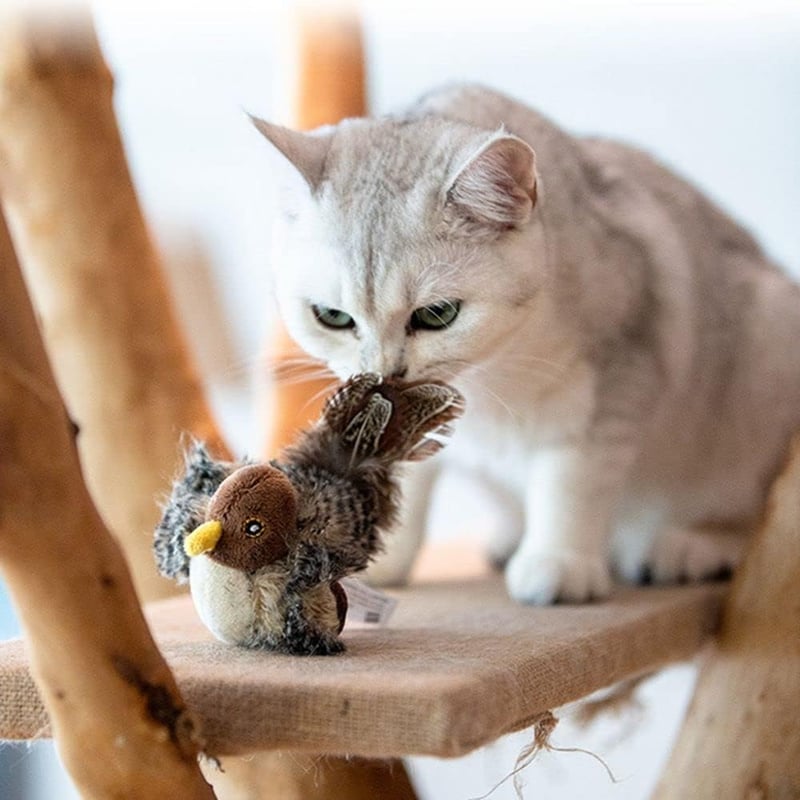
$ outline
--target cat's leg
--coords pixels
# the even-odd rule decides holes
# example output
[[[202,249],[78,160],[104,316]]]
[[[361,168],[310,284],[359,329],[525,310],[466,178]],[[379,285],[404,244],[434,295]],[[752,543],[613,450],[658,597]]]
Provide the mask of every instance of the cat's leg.
[[[667,526],[651,535],[638,538],[624,530],[615,539],[613,551],[616,571],[626,580],[633,583],[650,582],[660,583],[693,582],[729,575],[741,560],[746,544],[751,533],[750,529],[734,527],[728,529],[706,526]]]
[[[392,530],[385,532],[384,539],[384,550],[367,569],[363,574],[364,579],[372,585],[379,586],[401,585],[406,582],[424,538],[430,503],[434,487],[441,470],[440,459],[434,458],[418,463],[405,465],[401,483],[402,499],[399,520]]]
[[[508,563],[518,548],[524,532],[524,514],[523,507],[514,496],[503,495],[499,509],[497,529],[493,532],[486,545],[486,552],[491,564],[498,569],[504,568]]]
[[[491,511],[491,521],[483,541],[486,555],[491,565],[497,569],[504,569],[518,547],[523,535],[525,519],[521,495],[506,483],[500,482],[493,476],[484,472],[473,473],[473,478],[478,481],[480,490],[489,502]]]
[[[606,597],[612,588],[608,552],[611,527],[635,454],[633,446],[602,446],[596,443],[552,448],[535,453],[530,464],[525,502],[526,528],[520,547],[510,561],[506,571],[506,581],[511,596],[524,603],[542,605],[558,601],[579,602]]]

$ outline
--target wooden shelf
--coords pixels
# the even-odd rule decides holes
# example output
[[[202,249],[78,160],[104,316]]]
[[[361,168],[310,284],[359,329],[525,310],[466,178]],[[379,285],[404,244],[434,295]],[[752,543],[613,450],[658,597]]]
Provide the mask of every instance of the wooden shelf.
[[[348,651],[337,657],[294,657],[243,650],[214,641],[199,621],[188,595],[151,603],[145,611],[157,641],[177,679],[184,697],[200,721],[209,754],[221,755],[280,749],[380,757],[413,754],[457,756],[529,724],[537,715],[613,683],[692,656],[716,628],[727,584],[658,588],[620,588],[608,601],[584,606],[522,607],[509,600],[499,575],[423,582],[392,592],[400,601],[394,616],[386,628],[344,630]],[[49,735],[46,716],[28,671],[23,643],[13,641],[0,644],[0,738],[28,738]]]

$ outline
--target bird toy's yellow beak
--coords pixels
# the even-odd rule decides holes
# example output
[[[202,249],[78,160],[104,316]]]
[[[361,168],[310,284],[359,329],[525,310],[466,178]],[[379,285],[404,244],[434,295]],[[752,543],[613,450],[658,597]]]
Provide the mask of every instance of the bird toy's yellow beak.
[[[184,550],[189,557],[193,557],[214,550],[222,534],[222,525],[220,521],[216,520],[210,520],[200,525],[184,539]]]

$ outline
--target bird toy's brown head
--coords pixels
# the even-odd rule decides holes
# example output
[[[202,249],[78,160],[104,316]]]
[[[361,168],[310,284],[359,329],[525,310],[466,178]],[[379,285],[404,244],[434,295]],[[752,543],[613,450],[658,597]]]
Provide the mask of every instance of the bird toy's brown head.
[[[227,566],[251,572],[279,560],[288,554],[291,542],[297,530],[297,498],[296,491],[284,473],[269,464],[242,466],[222,482],[209,503],[205,521],[184,539],[184,551],[191,557],[205,554]]]

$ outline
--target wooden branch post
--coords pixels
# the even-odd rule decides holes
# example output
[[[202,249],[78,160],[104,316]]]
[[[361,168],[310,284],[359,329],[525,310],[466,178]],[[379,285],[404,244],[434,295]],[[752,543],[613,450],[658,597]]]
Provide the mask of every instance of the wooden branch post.
[[[327,800],[412,800],[416,797],[402,762],[396,759],[380,760],[355,758],[351,759],[280,752],[258,753],[257,758],[239,759],[224,759],[224,772],[210,776],[219,797],[225,800]]]
[[[746,798],[750,800],[795,800],[800,797],[800,593],[800,433],[794,439],[789,461],[773,487],[764,523],[735,578],[725,612],[721,633],[705,659],[683,728],[654,795],[654,800],[718,800],[722,798]]]
[[[0,214],[0,295],[4,300],[0,320],[0,565],[26,634],[33,669],[63,760],[84,797],[102,799],[113,797],[210,799],[215,796],[197,768],[198,737],[172,676],[154,644],[140,610],[122,553],[105,529],[82,480],[73,430],[49,367],[4,220]]]
[[[293,44],[291,52],[293,62],[286,70],[293,78],[291,118],[288,124],[301,130],[311,129],[349,117],[365,116],[367,103],[364,51],[360,26],[354,14],[339,10],[305,6],[292,17]],[[332,382],[318,379],[298,381],[304,370],[291,366],[305,355],[290,337],[284,327],[279,325],[268,347],[272,363],[276,364],[277,383],[273,391],[273,412],[267,432],[266,454],[273,457],[294,440],[298,432],[318,417],[322,403],[321,394]],[[290,365],[291,380],[283,385],[280,380],[282,363]],[[319,369],[310,364],[304,374],[313,375]],[[308,402],[313,397],[318,397],[317,402]]]
[[[29,13],[16,10],[0,19],[0,186],[15,243],[41,322],[58,381],[71,415],[80,428],[79,447],[90,491],[106,524],[120,540],[141,598],[148,600],[174,593],[177,587],[157,575],[151,550],[152,532],[160,514],[155,498],[166,491],[178,466],[180,433],[189,431],[223,450],[219,435],[205,402],[200,381],[178,328],[155,250],[148,234],[128,170],[112,104],[112,78],[100,51],[89,15],[81,10]]]

